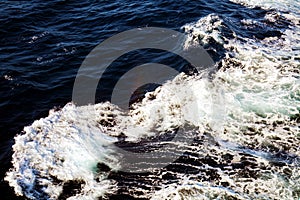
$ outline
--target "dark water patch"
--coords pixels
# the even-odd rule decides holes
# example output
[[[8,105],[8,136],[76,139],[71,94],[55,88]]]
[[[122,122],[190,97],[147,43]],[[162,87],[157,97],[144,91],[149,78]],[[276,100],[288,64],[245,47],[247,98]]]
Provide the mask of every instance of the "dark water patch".
[[[69,181],[65,183],[64,182],[62,194],[58,197],[58,200],[65,200],[70,197],[75,196],[75,195],[80,193],[82,188],[82,185],[86,183],[85,182],[81,180],[73,180]]]

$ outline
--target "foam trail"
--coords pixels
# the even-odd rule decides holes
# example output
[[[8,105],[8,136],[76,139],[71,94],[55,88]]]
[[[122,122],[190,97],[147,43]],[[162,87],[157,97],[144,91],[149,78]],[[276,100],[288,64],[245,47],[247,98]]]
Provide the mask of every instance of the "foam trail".
[[[281,37],[267,37],[261,40],[254,38],[241,38],[233,31],[231,37],[224,34],[229,27],[220,15],[212,14],[184,26],[187,36],[185,48],[200,44],[213,51],[218,52],[209,44],[213,41],[217,48],[225,49],[225,57],[218,63],[220,70],[209,79],[204,71],[200,76],[188,76],[181,74],[150,93],[147,93],[143,101],[134,105],[132,110],[125,112],[110,103],[104,103],[79,107],[70,103],[58,111],[50,111],[49,116],[36,121],[30,126],[24,128],[24,133],[15,137],[12,167],[5,178],[15,190],[16,194],[25,196],[31,199],[56,199],[67,193],[64,187],[71,183],[79,185],[67,198],[72,199],[96,199],[117,192],[117,182],[109,177],[110,172],[117,172],[122,167],[120,154],[116,153],[114,143],[124,136],[126,142],[138,142],[150,137],[159,135],[178,127],[191,126],[189,132],[201,142],[188,144],[187,154],[194,163],[176,161],[174,165],[184,169],[194,168],[193,173],[183,173],[176,171],[160,172],[172,174],[176,179],[176,184],[165,180],[159,190],[147,185],[151,189],[135,188],[127,188],[133,196],[157,199],[224,199],[228,198],[243,199],[300,199],[300,155],[299,118],[300,104],[299,49],[299,28],[295,25],[281,31]],[[241,23],[248,26],[272,21],[272,13],[268,13],[263,21],[242,20]]]
[[[101,180],[102,176],[96,172],[98,162],[104,162],[112,168],[117,169],[118,167],[116,158],[110,156],[111,151],[108,146],[114,139],[104,134],[102,129],[98,126],[97,118],[94,114],[97,109],[105,109],[107,105],[103,104],[93,107],[89,106],[83,107],[76,107],[72,104],[67,104],[61,111],[50,111],[49,117],[35,121],[31,126],[24,128],[24,134],[17,136],[15,145],[13,146],[14,154],[12,162],[15,168],[8,173],[6,178],[15,189],[17,195],[21,195],[25,194],[28,197],[34,199],[41,199],[48,197],[51,199],[57,199],[63,190],[64,183],[71,181],[75,181],[82,182],[82,193],[74,197],[74,199],[84,196],[89,196],[95,198],[99,196],[109,189],[113,184],[108,181],[98,182],[97,178]]]
[[[264,149],[265,141],[261,139],[277,133],[270,131],[270,126],[274,121],[285,120],[294,114],[293,110],[299,108],[299,83],[292,79],[282,80],[267,79],[267,83],[259,85],[262,92],[252,91],[249,83],[254,80],[242,77],[249,77],[245,74],[238,79],[234,77],[240,74],[238,69],[231,71],[218,72],[217,77],[212,81],[198,77],[188,77],[181,75],[151,93],[128,114],[124,113],[109,103],[78,107],[68,103],[61,111],[51,111],[49,117],[34,122],[31,126],[24,129],[25,134],[16,137],[16,143],[14,147],[13,163],[14,167],[8,174],[6,178],[15,189],[17,194],[23,194],[32,199],[44,197],[57,198],[63,191],[63,185],[70,181],[83,181],[81,192],[72,198],[87,197],[93,199],[108,192],[112,192],[114,183],[105,179],[107,174],[97,170],[97,163],[104,163],[114,170],[118,170],[118,155],[114,155],[113,143],[117,140],[116,136],[123,132],[127,137],[127,141],[139,140],[187,123],[191,124],[203,131],[207,131],[207,126],[211,127],[212,133],[217,140],[224,141],[230,141],[242,146],[254,146],[258,149]],[[217,106],[218,101],[212,101],[212,97],[219,95],[221,86],[224,93],[221,101],[226,107],[221,129],[213,124],[217,116],[214,109],[208,109]],[[254,134],[254,138],[245,134],[237,134],[235,132],[244,128],[246,132],[251,132],[250,126],[261,134]],[[298,99],[285,99],[284,97],[290,95],[290,88],[281,87],[287,84],[293,87]],[[289,144],[290,152],[300,156],[296,139],[294,144]],[[289,137],[295,139],[298,129],[289,131]],[[279,145],[286,141],[285,135],[281,135]],[[269,84],[282,86],[274,90]],[[268,121],[262,125],[255,125],[262,120]],[[221,134],[220,130],[227,131]],[[113,126],[107,126],[110,122]],[[291,107],[291,111],[286,109]]]
[[[219,15],[212,14],[193,23],[182,26],[188,35],[185,47],[201,44],[210,48],[210,40],[226,49],[226,56],[220,63],[220,69],[215,76],[214,83],[220,87],[224,94],[223,102],[226,109],[226,114],[223,123],[223,132],[209,131],[219,146],[193,146],[193,157],[204,158],[198,163],[193,164],[201,173],[194,175],[179,174],[180,183],[165,185],[153,195],[151,199],[226,199],[230,198],[239,199],[299,199],[300,180],[299,176],[300,168],[299,127],[300,95],[299,64],[297,60],[299,60],[299,28],[294,26],[282,31],[282,37],[270,37],[262,40],[245,38],[240,38],[233,32],[233,38],[228,38],[223,31],[229,28]],[[250,26],[263,22],[242,20],[245,26]],[[264,20],[272,22],[274,14],[268,12]],[[296,15],[284,15],[288,21],[293,17],[293,22],[297,22]],[[214,158],[218,165],[209,159]],[[278,5],[276,0],[272,5]],[[198,149],[198,156],[194,154]]]

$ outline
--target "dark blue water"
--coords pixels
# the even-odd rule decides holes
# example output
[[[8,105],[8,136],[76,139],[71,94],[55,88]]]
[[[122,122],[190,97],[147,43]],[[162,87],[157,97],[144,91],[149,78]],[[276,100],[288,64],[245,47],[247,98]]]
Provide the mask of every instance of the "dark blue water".
[[[227,38],[233,37],[233,31],[241,38],[257,38],[261,39],[272,36],[280,36],[278,29],[287,27],[288,23],[283,21],[263,27],[246,27],[236,23],[241,19],[249,19],[262,20],[267,11],[257,8],[251,9],[225,0],[173,1],[117,1],[113,2],[104,0],[84,2],[80,1],[64,1],[54,0],[49,2],[39,1],[0,1],[0,8],[0,134],[0,187],[1,199],[16,199],[14,192],[3,179],[4,175],[9,168],[12,152],[11,147],[13,143],[13,138],[16,134],[20,134],[24,126],[29,125],[35,120],[48,115],[50,109],[63,106],[72,99],[72,90],[76,74],[83,60],[93,48],[104,40],[117,33],[134,28],[150,26],[168,28],[183,32],[180,28],[187,23],[193,22],[211,13],[217,13],[227,24],[223,31]],[[149,58],[155,58],[155,52],[150,52],[152,56],[137,56],[125,63],[129,67],[138,63],[149,62]],[[210,45],[218,50],[209,52],[216,62],[224,57],[224,50],[212,41]],[[98,102],[103,100],[100,93],[96,98]],[[114,77],[107,77],[113,82]]]

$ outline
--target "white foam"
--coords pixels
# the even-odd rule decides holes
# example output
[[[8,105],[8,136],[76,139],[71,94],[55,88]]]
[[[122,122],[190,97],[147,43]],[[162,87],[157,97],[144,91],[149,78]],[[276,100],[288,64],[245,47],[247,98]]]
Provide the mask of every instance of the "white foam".
[[[11,77],[13,76],[8,75],[4,75],[3,78],[6,80],[10,81],[15,80]]]
[[[225,199],[229,197],[239,199],[299,199],[298,191],[300,186],[299,172],[300,170],[299,159],[292,159],[291,164],[285,168],[270,165],[272,154],[266,153],[273,148],[277,151],[287,151],[292,158],[300,156],[299,123],[290,120],[292,116],[299,115],[300,105],[300,89],[299,66],[297,59],[299,59],[299,30],[295,26],[283,31],[282,38],[267,38],[263,40],[240,38],[234,34],[235,38],[231,39],[225,38],[221,31],[225,25],[223,20],[214,13],[193,23],[183,26],[188,36],[185,47],[199,44],[206,44],[211,37],[227,50],[227,57],[221,61],[223,67],[216,73],[214,83],[219,86],[224,93],[224,98],[223,102],[226,107],[226,116],[223,123],[224,132],[212,132],[220,147],[206,147],[204,153],[213,154],[219,157],[227,152],[234,155],[233,163],[240,163],[240,157],[236,152],[241,151],[254,156],[258,165],[267,165],[271,170],[260,170],[260,176],[255,178],[240,178],[238,170],[226,170],[216,169],[222,180],[228,182],[230,186],[224,188],[219,185],[220,181],[216,182],[194,181],[198,176],[181,176],[182,183],[171,185],[164,185],[162,189],[155,193],[152,199]],[[282,169],[290,169],[292,176],[286,180]],[[259,22],[251,20],[242,20],[245,25],[251,25]],[[199,147],[199,157],[203,156],[203,148]],[[248,150],[241,150],[245,148],[262,149],[258,151]]]
[[[298,0],[259,0],[261,1],[253,0],[229,0],[231,1],[235,3],[236,3],[251,7],[260,7],[266,9],[276,9],[280,11],[290,12],[294,13],[299,14],[300,5],[300,1]]]
[[[118,169],[117,159],[109,155],[111,151],[108,146],[114,139],[104,134],[100,127],[98,127],[95,114],[96,110],[104,107],[108,105],[76,107],[72,104],[68,104],[60,111],[50,111],[49,117],[35,121],[31,126],[23,128],[25,133],[16,137],[16,142],[13,147],[14,153],[12,162],[14,167],[7,175],[6,180],[15,188],[16,194],[21,195],[25,194],[27,197],[36,199],[41,198],[47,194],[53,199],[57,198],[62,190],[63,183],[67,182],[71,180],[83,180],[85,183],[81,195],[95,197],[99,196],[112,185],[107,181],[98,183],[95,179],[99,178],[95,171],[98,162],[108,163],[111,168]],[[39,191],[35,188],[37,183],[43,188]],[[55,183],[54,177],[62,183]]]
[[[209,45],[209,39],[212,38],[226,49],[226,57],[222,61],[222,67],[211,79],[207,78],[205,72],[198,76],[186,76],[182,74],[147,95],[143,101],[134,105],[134,109],[127,113],[112,104],[107,103],[78,107],[72,104],[67,104],[61,111],[50,111],[49,117],[35,121],[31,126],[24,127],[24,133],[15,138],[16,142],[13,148],[14,152],[12,161],[13,167],[7,174],[6,179],[15,190],[16,194],[23,195],[33,199],[38,199],[47,195],[52,199],[56,199],[62,192],[64,183],[77,180],[83,181],[82,188],[78,194],[68,199],[95,199],[108,193],[113,193],[116,189],[115,182],[106,179],[107,172],[96,172],[97,163],[104,163],[114,170],[120,169],[119,156],[114,150],[113,144],[121,133],[127,136],[126,141],[135,141],[189,124],[198,128],[201,134],[205,131],[210,133],[221,146],[208,145],[203,148],[193,147],[200,157],[203,153],[221,155],[228,152],[235,156],[231,163],[240,162],[240,148],[249,149],[249,154],[254,155],[259,167],[269,166],[272,170],[262,172],[257,178],[244,179],[239,177],[238,171],[215,169],[222,180],[229,183],[229,187],[222,187],[216,182],[199,181],[192,180],[192,175],[179,176],[179,185],[167,184],[154,194],[152,199],[204,199],[232,197],[239,199],[272,199],[276,198],[293,199],[299,190],[299,161],[293,159],[286,167],[291,172],[288,180],[282,178],[282,168],[270,165],[271,159],[267,156],[273,153],[270,149],[274,148],[286,152],[288,156],[300,157],[299,123],[291,119],[298,114],[300,109],[300,94],[299,65],[296,58],[299,58],[299,33],[295,27],[285,30],[281,38],[267,38],[263,40],[234,38],[229,40],[222,33],[222,29],[226,25],[220,16],[213,14],[205,17],[196,22],[184,26],[187,35],[186,48],[199,44]],[[148,198],[153,195],[144,190]],[[203,169],[212,169],[207,164]],[[256,23],[248,20],[245,24]]]

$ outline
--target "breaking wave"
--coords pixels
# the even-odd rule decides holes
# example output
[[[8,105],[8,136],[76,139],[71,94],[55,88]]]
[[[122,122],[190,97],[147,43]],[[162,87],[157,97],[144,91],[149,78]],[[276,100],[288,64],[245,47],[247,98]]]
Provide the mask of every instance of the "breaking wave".
[[[94,199],[112,196],[121,191],[134,197],[157,199],[300,199],[300,107],[299,46],[300,42],[299,15],[293,13],[299,10],[299,2],[295,1],[292,5],[280,0],[286,6],[282,8],[278,2],[268,1],[242,1],[238,0],[234,2],[252,6],[260,6],[268,10],[264,18],[257,20],[241,19],[238,27],[233,27],[231,19],[214,14],[209,15],[182,27],[187,36],[184,47],[189,48],[194,45],[202,45],[217,61],[218,71],[210,77],[205,72],[192,76],[181,74],[159,87],[155,91],[147,93],[143,100],[134,104],[128,113],[108,102],[94,105],[77,106],[71,103],[59,110],[51,110],[48,117],[35,121],[32,125],[25,127],[23,133],[15,137],[13,164],[5,179],[15,190],[16,194],[25,196],[31,199]],[[124,178],[122,156],[116,149],[116,145],[120,142],[134,146],[144,141],[163,136],[179,127],[186,131],[186,137],[194,138],[193,143],[176,143],[175,146],[186,145],[186,149],[175,162],[161,169],[152,168],[147,175],[134,175]],[[237,29],[250,30],[264,28],[268,34],[251,38],[242,37],[233,30]],[[280,27],[280,23],[288,24],[288,28]],[[288,14],[284,11],[295,11]]]

